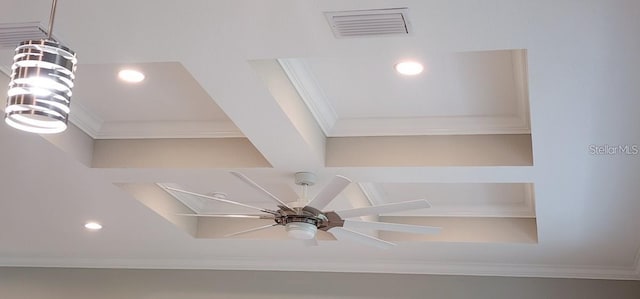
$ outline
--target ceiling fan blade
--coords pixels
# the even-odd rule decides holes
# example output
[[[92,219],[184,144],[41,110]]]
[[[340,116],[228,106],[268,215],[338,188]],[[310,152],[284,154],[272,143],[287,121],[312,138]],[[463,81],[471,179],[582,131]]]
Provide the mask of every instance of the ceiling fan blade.
[[[318,210],[322,210],[341,192],[351,183],[351,180],[343,176],[338,175],[333,178],[315,198],[309,202],[308,206],[312,207]]]
[[[339,240],[344,240],[348,239],[366,245],[377,247],[381,249],[387,249],[391,248],[397,244],[386,241],[361,233],[340,227],[336,227],[329,230],[329,232],[335,236]]]
[[[375,215],[400,211],[404,211],[430,207],[430,205],[424,198],[419,200],[408,201],[404,202],[387,204],[375,206],[361,208],[357,208],[339,211],[334,211],[342,218],[347,218],[370,215]]]
[[[266,229],[279,225],[278,223],[274,223],[274,224],[267,225],[249,229],[233,233],[225,235],[224,237],[226,238],[228,237],[232,237],[241,235],[249,233]]]
[[[251,215],[231,214],[176,214],[177,216],[198,217],[203,217],[224,218],[240,218],[259,219],[273,219],[275,218],[271,215]]]
[[[266,213],[274,215],[278,215],[278,213],[274,211],[241,203],[225,199],[209,196],[202,194],[192,192],[175,188],[171,187],[164,187],[168,190],[172,191],[191,195],[209,199],[214,200],[225,203],[244,207],[260,211]]]
[[[343,226],[344,228],[365,229],[402,232],[410,233],[425,234],[436,234],[440,232],[441,228],[437,227],[414,225],[392,223],[378,222],[373,222],[353,220],[345,220]]]
[[[290,210],[294,210],[291,207],[277,197],[249,178],[243,174],[238,172],[230,172],[230,173],[246,183],[251,186],[267,195],[268,197],[274,201],[280,206],[288,208]]]

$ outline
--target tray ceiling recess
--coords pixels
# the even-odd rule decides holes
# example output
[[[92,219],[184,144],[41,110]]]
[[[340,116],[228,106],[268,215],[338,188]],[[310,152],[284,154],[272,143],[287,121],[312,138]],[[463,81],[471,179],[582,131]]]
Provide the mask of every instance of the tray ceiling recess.
[[[527,243],[537,243],[537,226],[532,183],[473,183],[383,184],[364,182],[354,184],[337,198],[334,204],[327,207],[327,211],[397,205],[402,202],[426,199],[430,204],[430,208],[420,208],[399,212],[385,212],[365,220],[370,221],[437,227],[442,228],[438,234],[414,234],[403,232],[387,232],[367,230],[359,231],[373,237],[396,243],[413,242]],[[289,240],[284,230],[272,229],[249,232],[252,228],[271,225],[272,220],[239,215],[252,211],[198,196],[170,191],[177,189],[207,190],[219,190],[207,195],[216,198],[226,199],[261,198],[247,193],[243,185],[240,189],[221,178],[218,183],[198,184],[188,183],[184,184],[166,183],[160,184],[142,183],[117,185],[146,206],[193,237],[200,239],[217,239],[230,237],[259,240]],[[268,200],[256,200],[248,202],[243,199],[242,203],[267,209],[273,208]],[[336,240],[329,235],[318,234],[318,241],[331,241]],[[210,215],[210,217],[188,217],[192,215]],[[240,236],[233,234],[245,230]],[[266,190],[274,187],[265,185]]]
[[[244,137],[239,130],[185,67],[180,62],[148,62],[146,63],[116,64],[84,64],[79,68],[72,106],[73,111],[71,121],[94,139],[210,138]],[[118,79],[118,72],[124,69],[133,69],[146,75],[145,81],[135,84],[128,83]],[[94,93],[99,89],[105,92]]]
[[[365,54],[360,56],[293,58],[277,59],[280,65],[291,83],[316,119],[327,137],[384,136],[461,135],[504,134],[530,134],[527,59],[526,49],[431,54],[423,59],[426,70],[423,74],[412,78],[406,78],[395,73],[392,66],[398,62],[397,55]],[[273,74],[259,74],[266,77]]]

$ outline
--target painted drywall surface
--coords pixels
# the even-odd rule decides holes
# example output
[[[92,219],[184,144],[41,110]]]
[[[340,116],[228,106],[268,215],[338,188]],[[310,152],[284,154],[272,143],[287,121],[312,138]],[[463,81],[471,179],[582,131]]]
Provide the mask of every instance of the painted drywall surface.
[[[271,167],[266,160],[246,138],[214,138],[208,139],[186,138],[184,139],[116,139],[110,140],[106,139],[96,140],[94,144],[92,167],[97,168],[196,168],[221,167]]]
[[[527,134],[503,135],[466,135],[444,136],[393,136],[328,138],[326,152],[326,165],[332,167],[369,167],[373,166],[392,167],[443,166],[533,166],[533,161],[531,135]]]
[[[594,299],[598,298],[635,299],[640,298],[640,281],[625,281],[489,277],[371,274],[244,271],[166,270],[72,269],[36,268],[0,268],[0,298],[21,299],[63,299],[97,299],[130,298],[177,299],[226,298],[230,299],[261,298],[303,298],[307,299],[324,298],[443,298],[503,299],[566,298]]]

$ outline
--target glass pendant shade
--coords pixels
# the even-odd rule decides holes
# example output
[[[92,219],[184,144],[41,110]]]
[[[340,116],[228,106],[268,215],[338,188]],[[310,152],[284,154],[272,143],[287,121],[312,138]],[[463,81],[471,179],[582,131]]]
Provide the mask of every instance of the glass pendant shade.
[[[5,123],[17,129],[42,134],[63,132],[67,127],[68,118],[77,61],[76,53],[54,41],[46,40],[31,40],[23,42],[16,48],[15,53],[5,112]]]

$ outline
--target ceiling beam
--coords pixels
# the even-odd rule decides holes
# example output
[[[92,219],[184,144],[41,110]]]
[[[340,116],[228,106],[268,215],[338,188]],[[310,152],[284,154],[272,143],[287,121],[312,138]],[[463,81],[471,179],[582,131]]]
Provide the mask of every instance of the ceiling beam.
[[[205,65],[199,60],[190,60],[184,64],[235,124],[274,168],[283,169],[293,172],[298,171],[314,171],[324,166],[325,137],[320,128],[279,65],[276,60],[252,60],[245,64],[233,64],[231,59],[214,58],[214,63]],[[210,65],[216,65],[216,68],[224,68],[226,72],[212,72]],[[208,78],[204,83],[200,78]]]

